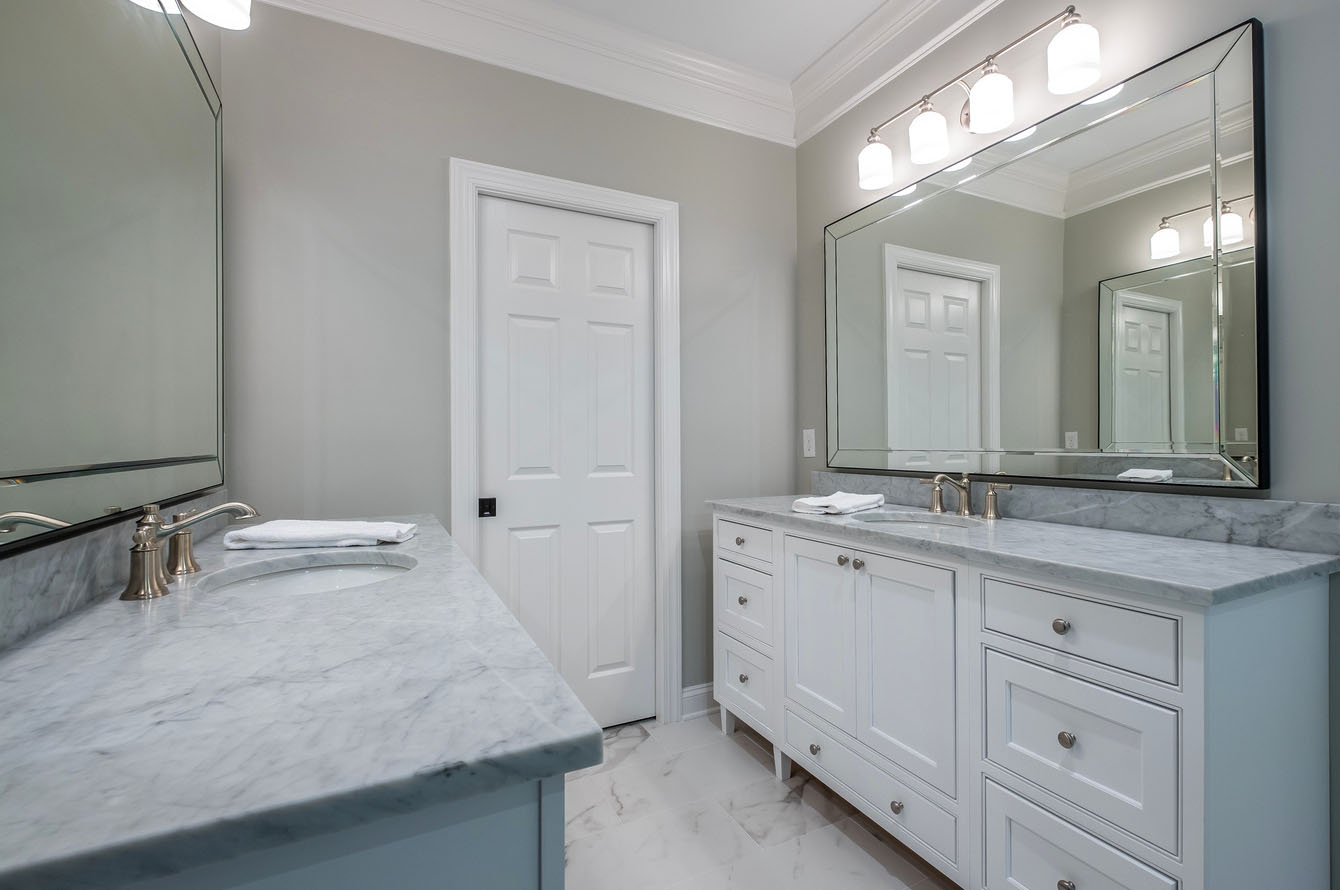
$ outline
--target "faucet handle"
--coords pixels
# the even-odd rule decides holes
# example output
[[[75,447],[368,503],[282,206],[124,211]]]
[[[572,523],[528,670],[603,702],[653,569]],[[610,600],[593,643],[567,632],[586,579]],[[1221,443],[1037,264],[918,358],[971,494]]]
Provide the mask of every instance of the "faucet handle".
[[[924,485],[932,485],[931,503],[928,511],[938,514],[945,512],[943,504],[943,490],[938,477],[930,479],[921,478],[920,483]]]
[[[1012,484],[993,482],[988,482],[987,487],[986,504],[982,518],[989,520],[997,520],[1002,518],[998,508],[998,503],[997,490],[1012,490]]]

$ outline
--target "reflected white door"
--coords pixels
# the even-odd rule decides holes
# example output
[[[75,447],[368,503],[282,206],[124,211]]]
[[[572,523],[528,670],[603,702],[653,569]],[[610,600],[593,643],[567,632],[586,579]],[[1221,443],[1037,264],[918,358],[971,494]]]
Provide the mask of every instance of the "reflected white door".
[[[1170,314],[1134,305],[1121,305],[1118,310],[1116,364],[1114,379],[1115,397],[1114,438],[1119,445],[1130,447],[1171,447],[1172,407],[1170,363]]]
[[[980,455],[967,452],[983,448],[982,426],[981,320],[982,282],[890,264],[886,269],[888,302],[889,448],[902,452],[892,456],[898,468],[949,471],[975,471],[980,469]]]
[[[479,568],[596,719],[605,727],[655,715],[655,664],[652,429],[653,425],[652,230],[649,225],[484,196],[480,205],[480,494],[497,499],[497,517],[480,520]]]

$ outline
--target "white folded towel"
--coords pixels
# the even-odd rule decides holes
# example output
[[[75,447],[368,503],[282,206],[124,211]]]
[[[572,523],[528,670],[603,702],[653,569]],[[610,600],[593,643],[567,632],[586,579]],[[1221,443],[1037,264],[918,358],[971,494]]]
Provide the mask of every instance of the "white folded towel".
[[[1163,482],[1170,480],[1175,474],[1170,470],[1132,468],[1121,473],[1116,477],[1121,480],[1132,481]]]
[[[840,491],[828,496],[800,498],[794,501],[791,509],[795,512],[817,514],[847,514],[877,508],[884,504],[883,494],[866,495],[841,492]]]
[[[414,536],[418,526],[410,523],[352,521],[275,520],[232,530],[225,533],[224,544],[225,549],[278,549],[328,547],[371,546],[380,543],[403,543]]]

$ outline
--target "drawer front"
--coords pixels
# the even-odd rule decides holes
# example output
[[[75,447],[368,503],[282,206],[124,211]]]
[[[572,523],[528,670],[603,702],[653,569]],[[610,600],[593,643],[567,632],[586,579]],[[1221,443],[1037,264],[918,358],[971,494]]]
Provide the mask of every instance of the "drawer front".
[[[1172,618],[994,579],[986,578],[983,583],[984,624],[986,628],[1061,652],[1169,683],[1177,683],[1179,675],[1178,622]]]
[[[816,766],[827,772],[863,798],[891,822],[941,855],[951,863],[957,863],[955,817],[869,762],[856,751],[789,709],[785,713],[785,739],[796,761],[807,767]]]
[[[1177,852],[1178,789],[1179,783],[1178,715],[1175,711],[990,650],[986,659],[986,758],[1171,852]]]
[[[715,611],[718,628],[736,636],[770,649],[774,639],[774,605],[773,576],[719,558],[714,561],[714,589]]]
[[[774,694],[772,660],[720,632],[716,634],[714,691],[717,701],[733,712],[751,717],[761,728],[774,729]]]
[[[743,555],[767,563],[772,563],[773,559],[772,547],[773,536],[770,530],[723,519],[717,519],[716,538],[718,550],[723,553]]]
[[[1051,890],[1071,884],[1078,890],[1175,890],[1177,882],[1036,805],[988,780],[985,789],[986,867],[984,884],[987,890]]]

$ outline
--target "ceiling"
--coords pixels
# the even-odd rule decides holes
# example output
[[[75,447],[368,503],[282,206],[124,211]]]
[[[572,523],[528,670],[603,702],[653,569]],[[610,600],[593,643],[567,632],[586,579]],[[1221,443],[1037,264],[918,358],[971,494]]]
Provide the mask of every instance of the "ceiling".
[[[618,24],[657,39],[673,43],[788,81],[792,80],[884,4],[882,0],[710,0],[548,0],[545,1]],[[887,6],[912,8],[916,0],[890,0]]]

